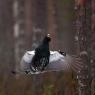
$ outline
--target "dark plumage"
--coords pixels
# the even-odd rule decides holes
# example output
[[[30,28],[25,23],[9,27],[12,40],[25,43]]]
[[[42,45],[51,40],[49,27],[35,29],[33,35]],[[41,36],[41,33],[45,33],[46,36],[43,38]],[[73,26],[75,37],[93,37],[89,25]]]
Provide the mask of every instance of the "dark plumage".
[[[64,52],[60,50],[58,51],[61,55],[66,56],[66,52]]]
[[[34,55],[32,60],[31,63],[32,64],[31,67],[32,70],[36,71],[40,69],[40,70],[44,70],[44,69],[49,63],[50,52],[49,48],[49,44],[50,40],[51,40],[49,35],[47,36],[45,36],[42,42],[35,50],[35,55]]]

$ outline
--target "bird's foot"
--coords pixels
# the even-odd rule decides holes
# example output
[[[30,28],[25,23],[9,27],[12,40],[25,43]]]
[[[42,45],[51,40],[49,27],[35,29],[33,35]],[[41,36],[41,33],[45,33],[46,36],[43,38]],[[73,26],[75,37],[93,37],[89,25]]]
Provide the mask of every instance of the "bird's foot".
[[[37,72],[37,68],[36,68],[32,66],[31,69],[32,72]]]
[[[30,72],[30,70],[25,71],[26,74],[29,74]]]

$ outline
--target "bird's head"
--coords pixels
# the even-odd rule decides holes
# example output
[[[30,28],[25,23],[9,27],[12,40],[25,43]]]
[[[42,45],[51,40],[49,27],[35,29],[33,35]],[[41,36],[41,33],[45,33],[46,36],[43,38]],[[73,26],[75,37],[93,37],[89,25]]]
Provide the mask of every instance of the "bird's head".
[[[50,42],[51,40],[50,34],[47,34],[44,38],[43,42]]]

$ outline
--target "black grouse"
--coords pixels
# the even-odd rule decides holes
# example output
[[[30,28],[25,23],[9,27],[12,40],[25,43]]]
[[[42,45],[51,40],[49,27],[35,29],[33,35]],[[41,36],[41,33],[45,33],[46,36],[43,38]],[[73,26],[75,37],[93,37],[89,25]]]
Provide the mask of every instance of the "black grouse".
[[[27,51],[22,58],[20,64],[20,68],[21,72],[29,73],[32,74],[36,74],[45,72],[54,71],[59,71],[64,70],[62,71],[66,72],[70,71],[68,72],[74,71],[76,74],[82,67],[82,61],[79,56],[75,55],[70,55],[62,51],[50,51],[49,63],[50,64],[46,63],[48,65],[45,65],[45,69],[43,66],[44,69],[43,72],[40,70],[38,71],[34,69],[33,67],[34,64],[35,69],[36,67],[33,62],[33,65],[32,65],[31,61],[33,60],[35,54],[35,50],[31,51]],[[33,72],[33,68],[34,70]]]
[[[49,63],[50,52],[49,47],[49,43],[51,40],[49,33],[47,36],[45,36],[42,42],[35,50],[35,55],[34,55],[32,60],[31,63],[31,69],[34,71],[40,71],[38,70],[42,71],[44,70],[44,69]]]

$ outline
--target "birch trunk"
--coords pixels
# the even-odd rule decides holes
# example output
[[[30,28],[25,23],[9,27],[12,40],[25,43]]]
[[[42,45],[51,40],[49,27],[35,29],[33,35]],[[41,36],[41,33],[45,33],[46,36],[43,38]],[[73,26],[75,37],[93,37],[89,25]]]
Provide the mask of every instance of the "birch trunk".
[[[26,41],[25,38],[26,40],[25,33],[26,35],[25,30],[25,21],[24,6],[24,1],[23,0],[17,1],[19,0],[14,0],[13,7],[13,11],[14,25],[14,34],[15,44],[14,45],[15,49],[14,47],[15,58],[16,66],[15,64],[16,68],[15,66],[16,71],[18,71],[20,66],[20,64],[19,66],[20,62],[21,58],[25,51],[25,48],[26,44],[25,43]]]

